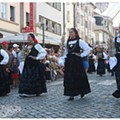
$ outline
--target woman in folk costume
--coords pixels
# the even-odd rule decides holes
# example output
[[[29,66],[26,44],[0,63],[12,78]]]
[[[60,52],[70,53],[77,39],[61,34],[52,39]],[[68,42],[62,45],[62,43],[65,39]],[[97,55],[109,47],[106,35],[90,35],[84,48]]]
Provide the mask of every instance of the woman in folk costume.
[[[46,54],[46,52],[44,48],[39,44],[38,43],[36,39],[35,38],[34,34],[29,34],[28,37],[28,43],[26,47],[27,50],[25,50],[29,52],[25,53],[28,55],[26,56],[24,65],[23,70],[21,74],[20,80],[19,91],[19,95],[22,97],[27,96],[31,96],[35,95],[37,96],[43,93],[43,92],[47,92],[45,81],[45,77],[43,73],[45,72],[45,69],[40,61],[41,60],[45,58]]]
[[[99,47],[97,54],[97,60],[98,64],[97,69],[97,75],[98,73],[101,77],[104,73],[105,75],[105,61],[108,57],[105,52],[102,52],[104,51],[100,48]]]
[[[8,68],[6,68],[6,64],[7,65],[9,61],[9,57],[8,53],[4,50],[4,47],[9,45],[8,44],[8,43],[4,41],[3,43],[2,41],[2,47],[3,49],[0,49],[0,96],[6,96],[9,92],[10,94],[10,81],[8,79]]]
[[[89,66],[88,73],[96,72],[95,71],[95,63],[96,57],[93,53],[92,50],[89,56]]]
[[[115,45],[114,51],[115,49],[115,56],[110,58],[110,62],[109,60],[110,64],[110,67],[113,71],[114,69],[115,75],[115,76],[117,88],[113,93],[112,95],[116,98],[120,98],[120,34],[117,34],[119,35],[114,38],[114,44],[115,42],[114,46]]]
[[[81,40],[78,34],[78,32],[75,28],[71,28],[70,32],[69,33],[69,37],[66,45],[65,52],[65,63],[64,80],[64,95],[69,96],[71,97],[67,100],[74,100],[74,96],[76,96],[80,95],[81,97],[81,98],[86,94],[91,92],[90,87],[86,73],[84,67],[83,63],[83,59],[82,58],[87,56],[90,52],[91,49],[85,41]]]

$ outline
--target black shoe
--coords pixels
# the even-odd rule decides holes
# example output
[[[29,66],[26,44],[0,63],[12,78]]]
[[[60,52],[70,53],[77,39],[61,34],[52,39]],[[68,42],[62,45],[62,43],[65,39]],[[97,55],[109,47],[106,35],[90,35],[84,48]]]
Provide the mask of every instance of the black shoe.
[[[112,76],[114,76],[113,72],[111,75]]]
[[[120,91],[118,90],[116,90],[112,95],[116,98],[120,98]]]
[[[67,100],[70,101],[74,100],[74,97],[71,97]]]
[[[36,96],[40,96],[40,94],[36,94]]]
[[[100,74],[101,77],[104,75]]]
[[[85,95],[83,94],[82,94],[80,95],[82,99]]]

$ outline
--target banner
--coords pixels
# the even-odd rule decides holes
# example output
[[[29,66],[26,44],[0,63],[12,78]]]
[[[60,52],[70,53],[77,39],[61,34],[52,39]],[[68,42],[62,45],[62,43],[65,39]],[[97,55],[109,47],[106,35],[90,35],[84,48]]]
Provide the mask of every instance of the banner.
[[[34,32],[35,31],[34,26],[34,3],[32,2],[29,3],[30,9],[30,17],[29,26],[22,28],[22,32],[25,33],[30,32]]]
[[[34,3],[33,2],[31,3],[30,1],[30,26],[31,30],[35,31],[34,30]]]

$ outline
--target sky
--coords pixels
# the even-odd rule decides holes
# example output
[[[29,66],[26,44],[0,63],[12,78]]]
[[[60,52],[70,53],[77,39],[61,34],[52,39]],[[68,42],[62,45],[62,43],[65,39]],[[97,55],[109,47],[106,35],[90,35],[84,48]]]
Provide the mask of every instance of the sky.
[[[113,25],[114,27],[119,26],[120,22],[120,13],[119,9],[120,11],[120,2],[113,2],[109,3],[109,4],[108,8],[101,14],[109,16],[113,18],[118,11],[119,11],[119,12],[117,15],[113,20]]]

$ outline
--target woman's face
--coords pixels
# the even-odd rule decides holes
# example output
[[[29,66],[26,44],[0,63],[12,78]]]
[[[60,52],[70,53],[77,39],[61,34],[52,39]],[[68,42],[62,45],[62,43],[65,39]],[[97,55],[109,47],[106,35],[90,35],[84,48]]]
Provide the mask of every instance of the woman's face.
[[[33,39],[29,34],[27,39],[28,41],[28,43],[32,43],[33,41]]]
[[[71,38],[75,38],[76,36],[75,32],[71,29],[69,32],[69,37]]]

